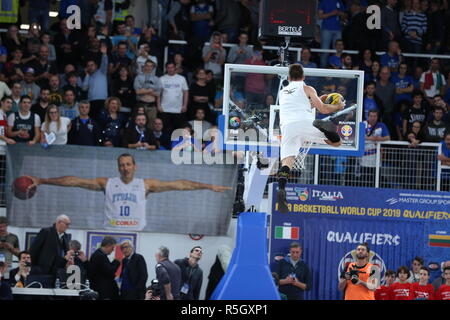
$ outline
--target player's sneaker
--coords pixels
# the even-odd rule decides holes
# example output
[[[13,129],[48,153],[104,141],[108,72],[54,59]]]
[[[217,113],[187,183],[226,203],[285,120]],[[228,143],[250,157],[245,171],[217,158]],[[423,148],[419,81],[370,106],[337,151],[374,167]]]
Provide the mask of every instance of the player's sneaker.
[[[281,189],[279,191],[278,189],[277,196],[278,208],[279,212],[284,213],[288,213],[289,211],[286,198],[286,191]]]
[[[321,131],[325,133],[326,132],[336,132],[336,128],[335,124],[331,121],[317,119],[313,121],[313,126],[314,126]]]
[[[320,130],[320,131],[324,133],[328,140],[329,140],[334,143],[340,141],[340,137],[338,133],[336,131],[336,125],[331,121],[317,119],[313,121],[313,126]]]

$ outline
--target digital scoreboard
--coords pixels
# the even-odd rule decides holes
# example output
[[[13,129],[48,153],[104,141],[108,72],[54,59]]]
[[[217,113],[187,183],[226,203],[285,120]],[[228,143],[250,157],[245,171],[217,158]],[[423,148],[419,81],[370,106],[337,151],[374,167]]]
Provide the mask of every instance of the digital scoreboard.
[[[259,37],[297,37],[310,38],[314,37],[317,11],[317,0],[261,0],[259,16]]]

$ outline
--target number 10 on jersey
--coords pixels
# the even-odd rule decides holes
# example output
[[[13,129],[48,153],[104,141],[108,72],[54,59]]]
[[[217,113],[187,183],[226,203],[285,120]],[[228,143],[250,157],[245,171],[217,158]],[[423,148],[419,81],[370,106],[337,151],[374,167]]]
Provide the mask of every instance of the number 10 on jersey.
[[[129,216],[130,214],[130,207],[128,206],[120,206],[120,216]]]

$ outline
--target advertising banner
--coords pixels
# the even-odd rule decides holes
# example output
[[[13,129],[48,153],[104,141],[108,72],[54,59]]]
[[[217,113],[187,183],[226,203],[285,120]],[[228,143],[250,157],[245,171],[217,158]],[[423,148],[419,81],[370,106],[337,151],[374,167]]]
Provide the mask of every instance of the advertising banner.
[[[269,192],[272,212],[270,258],[271,264],[276,263],[275,256],[288,255],[290,242],[297,241],[303,246],[302,258],[312,271],[312,289],[305,294],[306,299],[343,299],[343,294],[337,290],[339,277],[347,263],[354,261],[357,244],[368,242],[370,249],[370,262],[380,266],[382,280],[387,269],[397,270],[402,264],[410,268],[412,261],[417,255],[425,259],[425,265],[431,268],[432,279],[442,274],[440,268],[443,262],[450,259],[450,193],[441,192],[347,187],[341,186],[287,185],[286,189],[290,212],[284,215],[277,210],[276,196],[277,184],[272,184]]]

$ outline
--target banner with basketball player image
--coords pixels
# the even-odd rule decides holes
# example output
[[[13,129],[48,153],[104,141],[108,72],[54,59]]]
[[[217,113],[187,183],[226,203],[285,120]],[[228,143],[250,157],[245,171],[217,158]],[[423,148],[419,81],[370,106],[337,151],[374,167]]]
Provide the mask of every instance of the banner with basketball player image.
[[[272,266],[279,259],[287,256],[291,242],[296,241],[302,245],[303,249],[302,259],[310,268],[312,275],[312,289],[305,293],[305,299],[314,300],[340,300],[344,296],[338,289],[339,276],[349,263],[355,261],[357,245],[365,242],[369,243],[370,251],[369,262],[380,267],[382,281],[387,268],[395,270],[402,265],[411,268],[412,260],[417,256],[422,257],[430,271],[431,281],[441,275],[443,262],[447,261],[450,256],[450,194],[443,192],[346,187],[342,186],[308,185],[290,184],[286,186],[287,196],[290,212],[283,214],[278,211],[276,200],[277,183],[269,185],[269,191],[272,216],[271,223],[270,259]]]
[[[71,218],[71,228],[98,230],[141,231],[164,233],[197,234],[216,236],[226,235],[231,217],[237,181],[237,164],[186,164],[176,165],[171,162],[171,151],[146,151],[116,148],[72,146],[52,146],[48,150],[37,146],[31,147],[21,143],[7,147],[7,181],[6,190],[7,212],[11,225],[22,227],[45,227],[52,224],[58,215],[65,214]],[[16,192],[16,196],[11,192],[13,181],[19,177],[28,176],[47,178],[74,176],[85,179],[104,177],[116,184],[113,188],[120,184],[118,165],[118,156],[124,153],[130,153],[135,159],[136,165],[133,182],[139,179],[155,179],[163,181],[187,180],[201,183],[231,187],[223,193],[206,190],[151,192],[145,198],[143,190],[134,192],[111,194],[111,199],[131,202],[131,207],[120,208],[120,223],[111,224],[106,228],[105,217],[107,213],[105,209],[105,193],[84,188],[66,187],[42,184],[37,187],[34,194]],[[134,207],[138,208],[144,206],[142,229],[132,228]],[[142,183],[132,187],[137,189],[145,187]],[[28,182],[24,178],[20,187],[26,186]],[[110,203],[106,208],[112,207]]]

